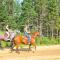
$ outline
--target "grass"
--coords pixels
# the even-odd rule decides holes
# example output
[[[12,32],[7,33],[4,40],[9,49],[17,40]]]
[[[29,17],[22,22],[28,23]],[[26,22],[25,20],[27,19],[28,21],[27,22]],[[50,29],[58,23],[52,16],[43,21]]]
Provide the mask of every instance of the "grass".
[[[3,33],[5,32],[0,30],[0,35],[5,34]]]

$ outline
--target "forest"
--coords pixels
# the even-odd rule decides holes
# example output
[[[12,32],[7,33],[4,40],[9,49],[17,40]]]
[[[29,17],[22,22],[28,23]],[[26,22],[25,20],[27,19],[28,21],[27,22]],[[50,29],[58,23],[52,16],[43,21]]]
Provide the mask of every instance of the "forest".
[[[25,32],[23,30],[25,25],[28,24],[29,26],[29,28],[31,32],[38,31],[40,32],[40,37],[44,37],[43,38],[42,42],[40,38],[40,43],[43,43],[44,40],[44,43],[49,43],[47,44],[51,43],[56,44],[60,43],[60,0],[0,0],[0,30],[3,31],[5,30],[5,26],[8,24],[11,28],[12,29],[18,29],[22,32]],[[38,37],[37,39],[39,39]]]

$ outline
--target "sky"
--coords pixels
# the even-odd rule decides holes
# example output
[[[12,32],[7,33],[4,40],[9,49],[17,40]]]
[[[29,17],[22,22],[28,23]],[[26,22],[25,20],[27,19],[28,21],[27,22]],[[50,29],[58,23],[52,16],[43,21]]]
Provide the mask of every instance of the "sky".
[[[16,0],[20,3],[24,1],[22,0]]]
[[[13,1],[18,1],[20,3],[24,1],[22,0],[15,0]]]

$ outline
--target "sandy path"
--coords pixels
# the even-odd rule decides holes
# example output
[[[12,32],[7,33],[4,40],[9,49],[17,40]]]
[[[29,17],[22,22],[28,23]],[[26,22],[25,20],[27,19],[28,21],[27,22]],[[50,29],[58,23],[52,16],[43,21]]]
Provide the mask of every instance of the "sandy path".
[[[36,50],[34,54],[33,51],[29,51],[29,53],[26,48],[22,49],[25,51],[20,51],[20,54],[15,53],[15,51],[11,53],[10,54],[10,50],[8,49],[0,50],[0,60],[60,60],[60,45],[55,45],[51,46],[41,46],[37,47],[37,52]]]

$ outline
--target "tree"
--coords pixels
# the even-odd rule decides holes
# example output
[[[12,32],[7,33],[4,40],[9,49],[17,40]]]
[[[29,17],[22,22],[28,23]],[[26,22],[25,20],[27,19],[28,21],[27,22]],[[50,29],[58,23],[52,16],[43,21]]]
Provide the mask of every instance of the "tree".
[[[36,13],[34,9],[35,8],[33,4],[34,4],[34,1],[32,0],[24,0],[22,4],[22,11],[21,16],[23,16],[23,19],[22,19],[25,25],[26,24],[31,25],[34,20],[34,18],[36,15]]]
[[[5,25],[5,21],[7,17],[7,13],[5,5],[5,0],[0,0],[0,29],[2,29],[3,31],[4,27],[3,26]]]

